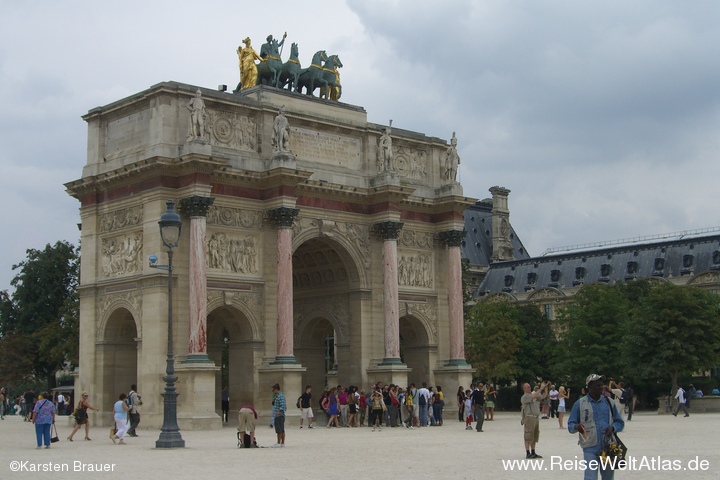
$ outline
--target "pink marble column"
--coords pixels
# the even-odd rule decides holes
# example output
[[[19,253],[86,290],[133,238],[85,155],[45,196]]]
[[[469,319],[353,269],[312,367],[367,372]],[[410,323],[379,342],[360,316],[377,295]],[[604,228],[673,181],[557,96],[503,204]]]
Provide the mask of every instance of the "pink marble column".
[[[190,230],[189,293],[189,329],[188,362],[197,362],[210,361],[207,357],[207,286],[206,263],[207,254],[206,231],[206,218],[209,208],[214,202],[213,197],[191,196],[181,200],[181,212],[190,217]]]
[[[292,364],[297,363],[294,356],[293,343],[293,294],[292,271],[292,223],[300,210],[286,207],[282,207],[268,211],[269,218],[274,221],[277,227],[277,342],[277,354],[274,364]]]
[[[383,303],[384,325],[384,356],[382,365],[401,364],[399,345],[399,305],[397,259],[397,239],[404,223],[388,221],[376,224],[375,229],[383,240]]]
[[[464,346],[464,328],[462,278],[461,251],[461,245],[466,232],[462,231],[453,230],[440,233],[440,237],[445,242],[448,247],[448,295],[449,349],[450,356],[449,365],[466,365]]]

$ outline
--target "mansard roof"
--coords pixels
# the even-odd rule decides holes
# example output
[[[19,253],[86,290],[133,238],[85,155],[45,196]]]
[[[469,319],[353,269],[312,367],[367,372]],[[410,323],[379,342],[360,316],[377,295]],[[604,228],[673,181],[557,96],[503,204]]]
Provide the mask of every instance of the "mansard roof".
[[[489,270],[476,292],[476,296],[500,292],[512,293],[532,291],[547,287],[559,289],[577,287],[583,284],[596,283],[613,283],[644,278],[670,278],[682,276],[692,277],[703,272],[720,270],[720,234],[706,236],[590,250],[522,259],[491,264]]]
[[[462,256],[469,260],[470,264],[474,266],[487,266],[491,264],[492,248],[492,200],[488,198],[477,202],[465,210],[463,214],[464,218],[464,227],[467,233],[462,245]],[[526,259],[530,257],[521,241],[514,230],[511,224],[510,229],[510,235],[511,243],[514,249],[513,254],[515,259]]]

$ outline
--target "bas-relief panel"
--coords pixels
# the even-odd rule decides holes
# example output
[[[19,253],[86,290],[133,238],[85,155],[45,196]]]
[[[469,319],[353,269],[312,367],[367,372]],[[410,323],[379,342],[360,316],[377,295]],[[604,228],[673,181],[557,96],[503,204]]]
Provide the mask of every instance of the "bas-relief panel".
[[[99,215],[98,225],[99,233],[105,233],[124,228],[134,226],[141,225],[143,220],[143,206],[134,206],[131,207],[120,209]]]
[[[362,144],[360,139],[331,134],[295,127],[291,129],[290,148],[299,160],[326,163],[352,169],[360,169],[362,154]]]
[[[220,146],[242,150],[251,151],[257,151],[257,126],[255,117],[222,111],[215,111],[209,110],[206,127],[209,132],[210,141],[211,145]]]
[[[252,236],[248,236],[230,235],[226,233],[219,232],[209,234],[207,249],[207,268],[233,273],[254,274],[258,273],[258,242],[256,238]]]
[[[398,284],[401,286],[425,288],[433,288],[434,283],[433,274],[433,259],[432,254],[398,252]]]
[[[401,145],[396,148],[393,155],[394,170],[400,175],[408,178],[422,181],[427,180],[427,155],[426,151],[412,148]]]
[[[398,241],[399,246],[421,249],[430,249],[434,248],[434,237],[432,233],[420,232],[408,229],[402,229]]]
[[[261,229],[263,220],[263,212],[259,211],[246,210],[237,208],[227,207],[212,205],[209,209],[206,221],[207,225],[213,225],[251,229]]]
[[[101,275],[105,277],[110,277],[141,272],[143,267],[142,262],[143,237],[141,232],[134,232],[132,233],[106,237],[101,239]]]

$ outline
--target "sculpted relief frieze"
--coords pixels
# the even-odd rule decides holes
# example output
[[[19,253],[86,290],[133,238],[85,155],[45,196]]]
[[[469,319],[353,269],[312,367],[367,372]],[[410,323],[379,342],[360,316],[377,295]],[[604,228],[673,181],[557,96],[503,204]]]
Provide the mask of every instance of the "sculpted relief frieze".
[[[135,206],[117,210],[100,215],[98,222],[98,228],[100,233],[106,233],[128,227],[135,226],[142,224],[143,218],[143,210],[142,206]]]
[[[305,217],[297,217],[293,223],[292,229],[293,233],[293,237],[296,238],[306,231],[318,227],[318,222],[317,220]]]
[[[213,205],[209,208],[206,221],[208,225],[213,225],[251,229],[261,229],[263,220],[263,213],[258,211],[247,210],[236,208]]]
[[[257,151],[257,133],[256,118],[245,115],[221,111],[209,111],[207,128],[210,132],[210,144],[214,145],[243,150],[253,151]]]
[[[210,269],[216,269],[232,273],[256,274],[258,271],[257,259],[258,255],[257,240],[253,237],[249,236],[242,237],[229,235],[225,233],[213,233],[209,235],[207,250],[207,267]]]
[[[398,282],[400,286],[427,288],[433,288],[432,262],[432,254],[400,254],[398,261]]]
[[[105,277],[110,277],[141,272],[143,267],[142,262],[143,237],[141,232],[106,237],[101,239],[101,254],[102,258],[101,265],[101,274]]]
[[[433,234],[425,232],[419,232],[408,229],[403,229],[398,239],[398,244],[404,247],[422,249],[432,249],[434,246],[434,238]]]
[[[347,222],[336,222],[333,227],[334,232],[345,237],[350,243],[355,245],[358,251],[362,256],[364,260],[364,264],[365,268],[370,268],[370,226],[358,225]]]
[[[427,180],[427,156],[426,151],[412,148],[405,146],[399,146],[394,151],[394,157],[393,161],[396,172],[402,176],[412,179],[423,180]]]

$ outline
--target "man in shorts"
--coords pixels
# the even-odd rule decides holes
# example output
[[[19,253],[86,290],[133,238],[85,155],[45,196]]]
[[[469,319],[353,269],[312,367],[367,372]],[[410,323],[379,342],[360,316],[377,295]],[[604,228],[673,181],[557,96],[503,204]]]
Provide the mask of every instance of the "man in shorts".
[[[274,426],[277,437],[277,443],[272,447],[279,448],[284,447],[285,441],[285,418],[287,407],[285,396],[281,390],[280,385],[276,383],[272,386],[272,391],[275,396],[272,412],[272,416],[274,420]]]
[[[307,385],[305,391],[302,395],[300,399],[301,414],[300,423],[300,429],[304,428],[303,427],[303,422],[306,418],[308,421],[308,428],[314,428],[313,421],[314,415],[311,406],[311,400],[312,396],[311,393],[312,387],[309,385]]]
[[[538,392],[533,392],[528,382],[523,385],[524,394],[521,398],[521,423],[524,427],[524,440],[526,452],[526,458],[543,458],[535,452],[535,446],[539,439],[539,423],[540,409],[539,405],[540,395]]]
[[[254,433],[257,423],[258,417],[257,413],[252,405],[246,404],[241,407],[239,411],[238,424],[237,429],[240,435],[240,448],[257,448],[257,444],[255,442]],[[246,433],[250,436],[250,443],[248,447],[244,441]]]

